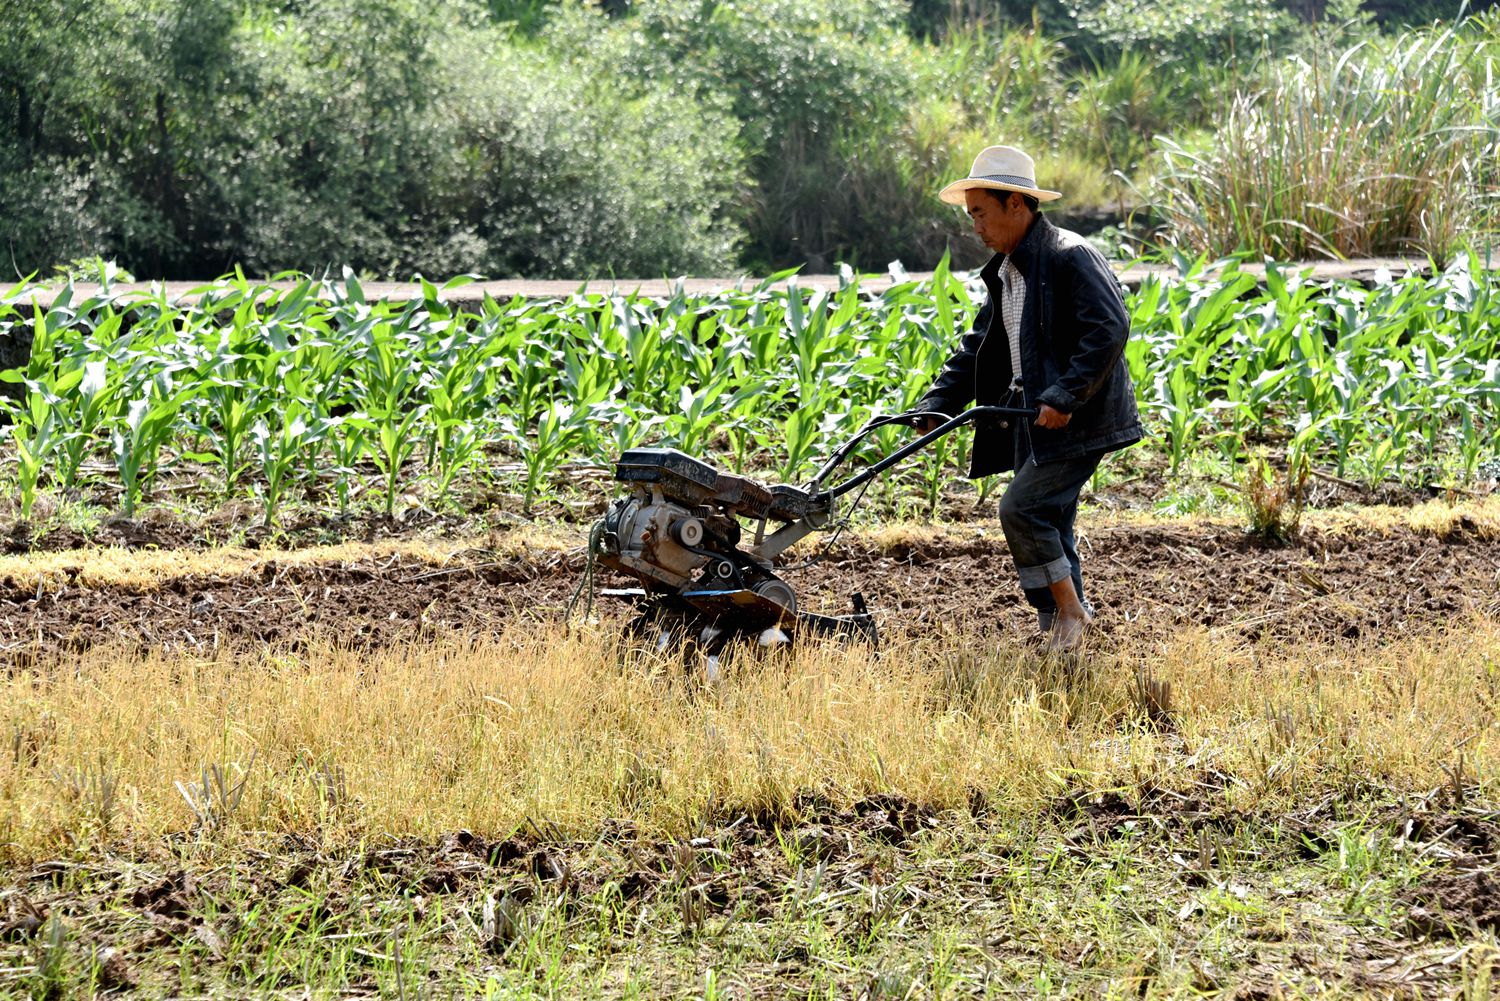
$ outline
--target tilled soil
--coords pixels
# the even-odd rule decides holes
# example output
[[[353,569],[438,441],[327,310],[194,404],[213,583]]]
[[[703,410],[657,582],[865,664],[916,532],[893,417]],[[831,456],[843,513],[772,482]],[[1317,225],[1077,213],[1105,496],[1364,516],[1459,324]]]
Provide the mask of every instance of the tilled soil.
[[[147,649],[206,652],[226,647],[293,646],[325,639],[360,649],[374,649],[449,633],[496,633],[518,620],[561,621],[584,566],[583,547],[576,551],[499,556],[474,549],[440,567],[401,555],[350,562],[280,564],[269,558],[246,573],[173,577],[149,587],[85,587],[78,572],[44,584],[0,575],[0,663],[24,664],[117,641]],[[1241,640],[1370,638],[1432,627],[1473,614],[1500,616],[1500,541],[1460,526],[1441,539],[1400,527],[1384,533],[1306,531],[1294,546],[1272,546],[1227,526],[1097,526],[1079,535],[1088,593],[1104,632],[1147,637],[1193,623]],[[788,573],[806,610],[836,613],[848,610],[850,593],[862,592],[883,627],[918,635],[946,631],[1025,636],[1033,627],[998,529],[968,526],[949,529],[935,538],[883,547],[858,539],[838,544],[822,562]],[[594,608],[607,616],[628,613],[628,606],[601,597]],[[632,584],[601,571],[600,587]]]

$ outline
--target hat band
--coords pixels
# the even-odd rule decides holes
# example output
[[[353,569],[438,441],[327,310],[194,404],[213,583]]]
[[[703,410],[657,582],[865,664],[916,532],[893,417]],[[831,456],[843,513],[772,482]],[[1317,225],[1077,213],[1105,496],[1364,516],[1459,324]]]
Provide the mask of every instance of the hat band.
[[[988,175],[973,175],[970,180],[984,180],[1022,186],[1033,189],[1037,187],[1033,178],[1008,174],[990,174]]]

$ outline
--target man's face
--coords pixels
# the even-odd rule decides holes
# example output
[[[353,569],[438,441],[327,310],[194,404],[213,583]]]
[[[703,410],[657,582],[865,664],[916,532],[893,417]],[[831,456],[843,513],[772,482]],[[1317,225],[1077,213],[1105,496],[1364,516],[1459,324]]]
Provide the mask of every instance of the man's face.
[[[1031,220],[1031,213],[1020,196],[1010,192],[971,188],[965,192],[967,211],[972,220],[975,234],[987,247],[998,253],[1009,254],[1024,236]]]

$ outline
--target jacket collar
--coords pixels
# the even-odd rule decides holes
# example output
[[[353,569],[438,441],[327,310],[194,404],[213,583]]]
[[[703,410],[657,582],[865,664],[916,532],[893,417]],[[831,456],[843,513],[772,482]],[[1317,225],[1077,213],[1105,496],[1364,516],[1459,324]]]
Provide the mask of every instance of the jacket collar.
[[[1041,213],[1037,213],[1027,232],[1010,255],[1017,269],[1023,274],[1027,274],[1041,247],[1052,229],[1052,225]]]

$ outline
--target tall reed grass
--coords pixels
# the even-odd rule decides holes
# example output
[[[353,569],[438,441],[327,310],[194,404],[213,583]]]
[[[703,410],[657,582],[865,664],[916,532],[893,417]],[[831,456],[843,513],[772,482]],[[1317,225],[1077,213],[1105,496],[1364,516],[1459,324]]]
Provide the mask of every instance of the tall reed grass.
[[[1273,73],[1264,88],[1236,93],[1213,133],[1194,140],[1160,139],[1160,172],[1154,199],[1180,246],[1215,255],[1246,251],[1280,260],[1415,252],[1446,260],[1465,239],[1490,240],[1496,232],[1500,150],[1500,83],[1496,77],[1500,18],[1493,15],[1457,29],[1411,31],[1393,40],[1364,41],[1341,52],[1311,53]]]

